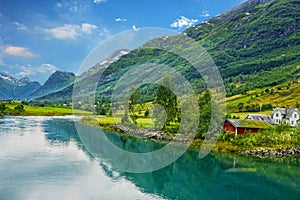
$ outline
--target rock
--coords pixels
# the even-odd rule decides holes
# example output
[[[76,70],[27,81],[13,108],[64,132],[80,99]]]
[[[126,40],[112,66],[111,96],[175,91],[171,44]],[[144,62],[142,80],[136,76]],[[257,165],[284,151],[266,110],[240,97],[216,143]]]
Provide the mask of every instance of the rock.
[[[300,155],[300,149],[293,147],[283,147],[285,148],[271,149],[267,149],[261,148],[254,150],[248,150],[241,152],[241,154],[246,155],[264,157],[276,157],[289,156],[293,156]]]

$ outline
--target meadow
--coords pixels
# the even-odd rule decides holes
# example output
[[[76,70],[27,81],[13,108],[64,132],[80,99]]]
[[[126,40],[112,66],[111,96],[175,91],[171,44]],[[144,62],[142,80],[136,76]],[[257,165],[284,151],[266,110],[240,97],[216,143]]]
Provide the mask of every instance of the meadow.
[[[19,102],[14,102],[12,103],[4,103],[6,109],[4,112],[4,113],[13,115],[30,116],[55,116],[74,115],[88,115],[92,114],[91,112],[80,110],[72,110],[72,107],[70,106],[46,106],[48,105],[42,106],[37,106],[27,105],[23,105],[24,110],[20,112],[12,112],[15,111],[16,106],[21,105]]]

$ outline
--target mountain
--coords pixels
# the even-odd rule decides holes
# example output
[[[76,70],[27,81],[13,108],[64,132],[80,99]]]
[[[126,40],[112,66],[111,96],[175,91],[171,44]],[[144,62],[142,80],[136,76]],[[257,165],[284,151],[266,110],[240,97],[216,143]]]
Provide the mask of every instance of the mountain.
[[[20,85],[25,85],[30,83],[31,82],[32,82],[27,76],[25,77],[20,79],[16,82]]]
[[[227,96],[243,93],[245,93],[251,89],[277,85],[285,82],[294,79],[294,75],[299,74],[300,72],[297,66],[300,62],[300,11],[299,0],[283,0],[277,1],[263,0],[250,0],[227,12],[188,29],[185,33],[199,42],[210,54],[219,68],[227,87]]]
[[[256,88],[274,87],[281,84],[291,81],[296,82],[300,76],[300,11],[299,0],[250,0],[224,13],[188,29],[181,33],[192,38],[204,47],[211,56],[218,67],[225,84],[227,95],[229,97],[238,94],[244,94]],[[94,83],[98,81],[97,74],[101,73],[101,64],[110,65],[104,72],[98,85],[96,97],[110,96],[116,83],[120,78],[124,74],[129,70],[146,63],[152,63],[165,64],[179,71],[190,83],[197,93],[202,92],[205,88],[205,84],[202,78],[196,70],[185,60],[171,53],[163,51],[159,49],[149,49],[141,47],[123,55],[111,63],[100,63],[82,75],[82,83]],[[148,44],[155,43],[164,43],[173,42],[180,39],[180,35],[177,36],[157,38],[148,42]],[[149,96],[153,95],[153,86],[146,86],[142,92]],[[59,92],[55,94],[56,98],[60,96]],[[179,42],[177,48],[182,48]],[[84,91],[83,86],[79,91]],[[60,94],[65,95],[65,91]],[[68,89],[69,93],[73,90]]]
[[[44,84],[36,91],[30,95],[30,99],[34,99],[39,98],[58,91],[62,90],[67,87],[73,84],[73,83],[75,79],[75,74],[73,73],[68,72],[56,71],[56,72],[52,74]]]
[[[121,50],[114,52],[107,58],[96,64],[95,66],[84,72],[76,78],[76,87],[77,93],[81,93],[86,95],[85,92],[93,90],[93,87],[96,87],[94,83],[98,83],[98,81],[100,74],[104,71],[102,70],[108,67],[108,66],[117,61],[123,56],[129,53],[129,50],[123,49],[122,48]],[[48,93],[47,95],[37,98],[37,100],[59,101],[71,101],[73,91],[74,83],[63,89],[52,93]]]
[[[21,79],[17,79],[14,77],[8,74],[4,73],[0,73],[0,99],[10,100],[19,99],[23,99],[27,97],[30,94],[36,91],[41,85],[37,82],[33,82],[27,77],[25,77]]]

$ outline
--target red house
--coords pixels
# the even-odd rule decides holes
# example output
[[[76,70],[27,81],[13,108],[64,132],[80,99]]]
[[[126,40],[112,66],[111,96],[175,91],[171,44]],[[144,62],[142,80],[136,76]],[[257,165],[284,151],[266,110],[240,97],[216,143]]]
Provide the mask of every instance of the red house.
[[[227,119],[224,121],[223,128],[223,129],[234,133],[237,135],[244,134],[245,132],[249,132],[256,133],[261,129],[267,129],[272,127],[271,125],[265,122],[258,121],[252,120],[247,120],[231,119]]]

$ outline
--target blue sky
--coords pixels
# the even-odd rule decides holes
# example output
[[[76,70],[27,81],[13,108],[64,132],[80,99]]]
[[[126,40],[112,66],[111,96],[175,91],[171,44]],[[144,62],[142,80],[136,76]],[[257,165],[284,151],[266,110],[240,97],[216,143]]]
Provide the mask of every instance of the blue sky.
[[[19,78],[26,76],[41,83],[45,81],[50,74],[57,70],[66,71],[70,71],[76,73],[84,59],[95,46],[113,35],[127,30],[148,27],[155,27],[172,29],[178,31],[182,31],[190,26],[202,22],[235,6],[243,2],[243,0],[133,0],[25,0],[0,0],[0,72],[6,72]]]

